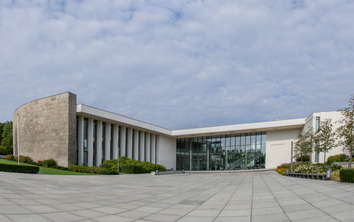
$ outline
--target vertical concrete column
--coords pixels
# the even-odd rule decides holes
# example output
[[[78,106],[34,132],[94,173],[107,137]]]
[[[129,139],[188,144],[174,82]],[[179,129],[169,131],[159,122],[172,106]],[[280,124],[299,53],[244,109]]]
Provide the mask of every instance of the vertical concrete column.
[[[121,140],[120,143],[121,141],[120,148],[120,156],[126,156],[126,128],[125,126],[121,126],[121,130],[120,135]]]
[[[210,148],[208,147],[206,148],[207,152],[207,170],[210,170],[209,164],[210,160]]]
[[[78,131],[78,165],[82,165],[83,164],[84,154],[84,118],[83,116],[79,116]]]
[[[159,155],[159,135],[155,135],[155,162],[156,164],[160,163],[158,153]]]
[[[116,124],[114,124],[113,129],[113,159],[117,159],[119,154],[118,153],[118,149],[119,133],[119,126]]]
[[[140,155],[139,150],[139,130],[135,129],[134,136],[134,160],[139,160],[139,153]]]
[[[190,142],[190,171],[192,171],[192,159],[193,155],[192,150],[192,146],[193,144],[191,139]]]
[[[140,133],[140,159],[138,160],[142,161],[145,161],[145,133],[142,131],[138,132]]]
[[[89,167],[93,166],[93,138],[94,140],[93,135],[93,120],[94,119],[90,118],[88,120],[88,165]]]
[[[111,124],[107,122],[106,121],[105,130],[105,155],[104,160],[109,160],[110,158],[111,139]]]
[[[149,162],[151,161],[151,155],[149,154],[151,154],[150,150],[151,152],[151,144],[150,137],[150,133],[147,132],[146,135],[146,142],[145,146],[146,150],[145,149],[146,153],[146,158],[145,160]]]
[[[133,149],[132,144],[132,139],[133,135],[132,134],[132,130],[131,128],[127,128],[127,149],[126,153],[127,151],[127,156],[128,158],[132,158],[132,153]]]
[[[100,166],[102,163],[102,138],[103,140],[102,135],[102,122],[103,121],[99,120],[97,122],[97,136],[96,134],[97,138],[96,147],[97,151],[96,160],[97,166]]]
[[[155,162],[156,158],[156,148],[155,150],[156,146],[156,139],[155,141],[156,136],[155,134],[151,134],[151,161],[149,162],[153,163],[157,163]]]

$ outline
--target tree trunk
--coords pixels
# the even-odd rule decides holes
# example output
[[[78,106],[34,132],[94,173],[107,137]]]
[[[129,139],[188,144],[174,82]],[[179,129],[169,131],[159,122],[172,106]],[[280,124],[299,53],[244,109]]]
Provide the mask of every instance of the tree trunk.
[[[324,163],[326,163],[326,152],[324,152]]]

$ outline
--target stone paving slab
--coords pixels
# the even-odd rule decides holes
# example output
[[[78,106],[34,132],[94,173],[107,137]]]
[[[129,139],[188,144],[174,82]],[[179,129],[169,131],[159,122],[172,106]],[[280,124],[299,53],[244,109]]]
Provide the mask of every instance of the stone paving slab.
[[[331,181],[322,181],[285,177],[271,171],[259,172],[209,173],[201,173],[152,176],[147,174],[140,175],[85,176],[39,175],[0,172],[0,222],[13,221],[17,222],[26,221],[61,221],[101,221],[136,221],[146,222],[150,221],[209,222],[245,221],[249,222],[266,221],[319,221],[323,222],[340,221],[354,221],[354,184]]]

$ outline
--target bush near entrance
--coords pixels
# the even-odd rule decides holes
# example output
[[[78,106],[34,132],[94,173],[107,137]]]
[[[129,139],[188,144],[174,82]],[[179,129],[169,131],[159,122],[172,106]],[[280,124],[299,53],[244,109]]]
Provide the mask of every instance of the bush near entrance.
[[[305,162],[310,161],[310,156],[308,155],[303,155],[305,156],[301,156],[296,158],[296,162],[302,162],[300,161]]]
[[[343,182],[347,182],[354,183],[354,168],[350,168],[348,169],[344,169],[340,170],[340,181]]]
[[[314,173],[321,174],[326,173],[327,170],[330,169],[334,172],[339,171],[343,167],[337,164],[313,164],[309,162],[297,162],[293,164],[293,172],[296,173]],[[284,163],[280,165],[279,165],[276,170],[279,174],[284,175],[285,175],[285,170],[288,169],[290,170],[291,164],[289,163]]]
[[[97,166],[87,167],[89,166],[77,165],[69,165],[68,168],[69,171],[84,173],[105,174],[104,175],[114,174],[117,174],[117,172]]]
[[[27,166],[23,165],[7,164],[0,163],[0,171],[10,172],[27,173],[31,173],[35,174],[39,172],[39,167],[37,166]]]
[[[157,170],[161,172],[166,170],[162,165],[156,164],[151,163],[146,161],[140,161],[131,159],[124,156],[119,158],[119,166],[120,172],[125,173],[135,173],[133,174],[142,173],[149,173]],[[117,169],[117,161],[118,160],[115,159],[111,160],[105,160],[102,165],[102,167],[108,169],[116,171]]]
[[[339,154],[337,155],[336,155],[328,157],[327,162],[329,164],[331,164],[335,162],[344,162],[346,158],[346,155],[344,154]]]

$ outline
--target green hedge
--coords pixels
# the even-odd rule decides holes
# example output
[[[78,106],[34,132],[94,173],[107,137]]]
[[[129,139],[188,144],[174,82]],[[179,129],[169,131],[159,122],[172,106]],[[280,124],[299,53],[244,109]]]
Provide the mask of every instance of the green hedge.
[[[120,171],[123,173],[132,174],[136,174],[145,173],[145,172],[144,168],[140,165],[133,164],[129,164],[124,166],[123,166]]]
[[[131,159],[124,156],[119,158],[119,166],[120,172],[125,173],[149,173],[156,170],[161,171],[161,172],[166,170],[162,165],[156,164],[151,163],[146,161],[140,161]],[[105,160],[102,165],[102,167],[116,172],[117,168],[117,161],[118,160],[115,159],[111,160]]]
[[[344,154],[339,154],[337,155],[336,155],[328,157],[327,162],[329,164],[331,164],[335,162],[344,162],[346,158],[346,155]]]
[[[308,155],[303,155],[305,156],[301,156],[296,158],[296,162],[302,162],[300,161],[305,162],[311,161],[310,160],[310,156]]]
[[[53,159],[46,159],[48,160],[38,161],[37,165],[38,164],[40,166],[52,168],[57,168],[57,164],[55,160]]]
[[[37,166],[30,166],[22,165],[4,164],[0,163],[0,171],[10,172],[27,173],[32,173],[34,174],[39,172],[39,167]]]
[[[69,171],[71,171],[85,173],[103,174],[107,175],[110,174],[116,174],[116,171],[114,171],[97,166],[87,167],[89,166],[77,165],[69,165],[68,168]]]
[[[343,182],[347,182],[354,183],[354,168],[350,168],[348,169],[344,169],[340,170],[340,181]]]

